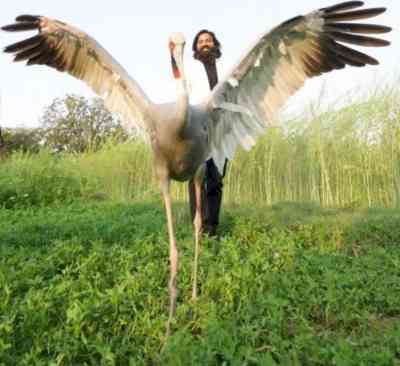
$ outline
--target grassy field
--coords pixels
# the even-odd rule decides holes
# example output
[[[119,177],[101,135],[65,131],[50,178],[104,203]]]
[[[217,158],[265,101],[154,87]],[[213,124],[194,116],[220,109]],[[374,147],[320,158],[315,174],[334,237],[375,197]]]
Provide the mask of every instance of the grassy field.
[[[168,305],[168,246],[164,210],[153,178],[149,151],[142,143],[132,142],[116,146],[111,142],[100,151],[76,155],[54,155],[47,151],[34,155],[15,154],[0,162],[0,366],[27,365],[177,365],[400,366],[400,127],[399,92],[391,90],[377,93],[344,109],[316,114],[310,119],[298,118],[287,122],[284,129],[270,131],[249,154],[240,152],[230,166],[225,180],[224,205],[219,240],[204,238],[200,260],[200,296],[196,305],[190,302],[193,243],[186,199],[186,185],[174,184],[175,212],[178,242],[181,257],[177,316],[173,334],[167,341],[164,336]]]
[[[164,337],[167,308],[168,248],[163,210],[159,201],[127,204],[110,203],[74,204],[36,209],[0,210],[0,365],[342,365],[400,365],[400,210],[383,210],[323,209],[311,204],[283,203],[267,207],[226,207],[220,241],[204,239],[200,263],[200,280],[201,294],[197,304],[190,304],[190,280],[193,245],[186,205],[176,206],[179,245],[181,256],[178,310],[173,336],[166,342]]]

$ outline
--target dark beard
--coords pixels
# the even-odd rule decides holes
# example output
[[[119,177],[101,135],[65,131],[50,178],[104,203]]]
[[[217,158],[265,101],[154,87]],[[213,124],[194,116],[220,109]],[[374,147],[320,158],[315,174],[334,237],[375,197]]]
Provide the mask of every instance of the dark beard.
[[[219,48],[214,46],[206,51],[203,49],[198,50],[194,52],[194,58],[202,62],[203,63],[209,63],[213,62],[221,56],[221,53]]]

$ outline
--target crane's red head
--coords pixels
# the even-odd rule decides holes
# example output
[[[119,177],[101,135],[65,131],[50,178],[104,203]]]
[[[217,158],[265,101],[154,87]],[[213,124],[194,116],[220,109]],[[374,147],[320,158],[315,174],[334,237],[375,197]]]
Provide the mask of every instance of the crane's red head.
[[[176,79],[181,78],[183,65],[182,63],[183,57],[183,49],[185,44],[185,40],[184,36],[180,33],[173,33],[169,39],[169,47],[171,55],[171,63],[173,71],[174,77]]]

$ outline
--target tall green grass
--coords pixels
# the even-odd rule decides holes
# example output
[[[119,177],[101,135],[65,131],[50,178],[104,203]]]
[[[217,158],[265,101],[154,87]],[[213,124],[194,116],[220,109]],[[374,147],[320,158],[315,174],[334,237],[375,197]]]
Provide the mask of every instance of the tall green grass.
[[[284,200],[297,201],[313,201],[325,206],[360,206],[364,207],[379,206],[387,207],[398,206],[400,202],[400,95],[397,90],[376,93],[364,100],[355,101],[352,105],[337,111],[332,110],[316,114],[310,119],[299,118],[281,123],[286,126],[286,130],[271,130],[249,154],[241,153],[232,163],[232,168],[228,174],[227,194],[230,200],[242,199],[251,201],[260,200],[270,203]]]
[[[366,97],[357,99],[348,107],[338,110],[328,110],[282,121],[282,129],[271,129],[258,142],[251,152],[239,151],[229,166],[225,181],[224,199],[227,203],[238,204],[256,202],[270,204],[281,201],[312,201],[324,206],[351,207],[400,207],[400,91],[393,88],[375,92]],[[54,203],[78,199],[109,199],[117,201],[135,200],[158,194],[158,188],[153,176],[150,149],[142,143],[137,141],[117,145],[110,141],[101,151],[75,155],[53,155],[45,150],[38,155],[15,154],[0,164],[0,203],[6,207]],[[173,188],[175,198],[182,201],[187,199],[187,184],[175,184]]]

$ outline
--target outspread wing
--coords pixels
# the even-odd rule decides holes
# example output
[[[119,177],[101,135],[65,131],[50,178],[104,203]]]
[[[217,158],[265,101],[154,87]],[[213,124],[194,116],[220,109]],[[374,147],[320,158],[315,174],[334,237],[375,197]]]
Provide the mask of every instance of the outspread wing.
[[[5,47],[4,52],[15,54],[14,61],[27,61],[26,65],[46,65],[71,75],[85,82],[95,93],[104,98],[107,108],[113,112],[120,114],[127,130],[135,129],[143,134],[146,140],[153,127],[145,115],[151,102],[139,86],[128,74],[125,70],[97,41],[78,29],[62,22],[41,16],[21,15],[16,18],[16,23],[1,27],[3,30],[14,32],[21,31],[38,30],[38,34],[32,37]]]
[[[389,45],[388,41],[372,37],[367,34],[389,32],[391,28],[380,25],[349,23],[349,21],[373,17],[385,12],[385,8],[356,9],[364,4],[360,1],[349,1],[312,12],[304,16],[298,16],[283,23],[261,37],[226,78],[215,87],[204,104],[211,112],[212,119],[209,123],[211,153],[218,166],[222,167],[226,157],[231,159],[239,143],[247,150],[255,144],[255,137],[264,131],[268,124],[272,123],[276,112],[286,101],[295,92],[303,85],[306,79],[337,69],[341,69],[348,65],[354,66],[377,65],[378,61],[367,55],[344,45],[340,42],[364,46],[376,47]]]

